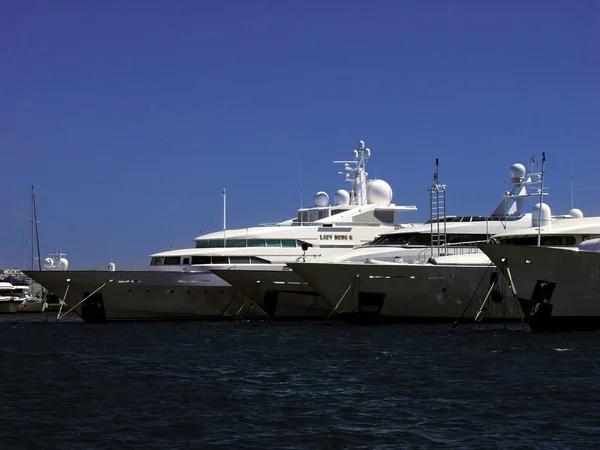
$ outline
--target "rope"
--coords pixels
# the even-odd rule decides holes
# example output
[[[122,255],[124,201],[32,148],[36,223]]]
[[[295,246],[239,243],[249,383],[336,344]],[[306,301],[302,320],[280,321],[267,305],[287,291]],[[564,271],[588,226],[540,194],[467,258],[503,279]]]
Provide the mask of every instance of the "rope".
[[[57,321],[61,319],[63,317],[67,315],[81,304],[90,297],[101,289],[107,284],[113,281],[112,280],[112,279],[104,283],[98,288],[91,293],[86,297],[70,309],[64,314],[62,315],[60,314],[60,309],[57,317]],[[62,308],[62,304],[60,308],[61,310]],[[65,296],[66,298],[66,293]]]
[[[335,306],[332,311],[325,320],[326,323],[337,309],[340,304],[350,290],[355,284],[357,279],[359,279],[360,275],[356,274],[354,281],[348,287],[338,302]]]
[[[489,270],[493,265],[493,263],[490,263],[479,282],[469,301],[461,314],[454,323],[452,327],[451,331],[455,331],[454,330],[460,321],[462,320],[474,298],[481,284],[485,278]]]
[[[510,283],[511,288],[517,307],[519,314],[520,319],[524,332],[528,332],[525,321],[524,313],[521,308],[517,293],[516,287],[514,283],[510,269],[508,265],[508,261],[504,261],[504,270]]]

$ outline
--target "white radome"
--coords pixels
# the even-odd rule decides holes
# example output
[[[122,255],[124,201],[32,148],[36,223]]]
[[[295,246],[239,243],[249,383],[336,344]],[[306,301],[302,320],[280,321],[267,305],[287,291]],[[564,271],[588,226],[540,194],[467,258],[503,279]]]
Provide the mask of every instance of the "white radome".
[[[379,179],[375,179],[367,183],[367,204],[390,204],[392,200],[392,189],[388,183],[383,180]]]
[[[350,199],[350,195],[348,191],[343,189],[339,189],[334,195],[334,201],[336,206],[344,206],[349,205]]]
[[[54,260],[52,258],[48,257],[44,259],[44,266],[47,270],[48,269],[52,268],[54,264]]]
[[[314,199],[314,206],[317,207],[325,207],[329,205],[329,197],[327,193],[322,191],[320,191],[315,194]]]
[[[519,163],[516,163],[510,167],[510,170],[511,182],[515,183],[524,181],[526,170],[525,166]]]
[[[552,220],[551,213],[551,208],[547,204],[543,203],[544,204],[537,203],[532,209],[532,227],[538,227],[543,226],[541,227],[549,226]],[[539,212],[541,208],[541,213]]]
[[[577,208],[574,208],[569,211],[569,215],[573,218],[583,218],[584,216],[582,211],[581,210]]]

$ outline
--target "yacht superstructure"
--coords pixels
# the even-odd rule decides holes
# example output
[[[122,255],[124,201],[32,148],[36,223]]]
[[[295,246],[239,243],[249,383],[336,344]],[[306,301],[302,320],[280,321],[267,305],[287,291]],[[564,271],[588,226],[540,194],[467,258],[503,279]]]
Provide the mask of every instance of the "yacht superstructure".
[[[392,203],[392,188],[382,179],[367,180],[366,164],[372,152],[360,141],[351,161],[334,161],[344,165],[343,173],[350,184],[350,190],[337,190],[332,206],[325,191],[315,194],[313,208],[299,208],[297,216],[279,223],[240,229],[220,231],[196,237],[194,248],[172,250],[151,255],[150,268],[145,271],[116,271],[112,265],[108,271],[29,271],[28,275],[60,297],[77,312],[88,322],[99,322],[108,320],[185,319],[265,318],[270,317],[262,308],[209,270],[291,262],[301,258],[309,259],[341,252],[370,241],[377,235],[395,229],[394,216],[396,212],[416,211],[416,206],[398,206]],[[314,307],[304,301],[301,305],[280,305],[288,311],[279,317],[288,318],[311,315]]]

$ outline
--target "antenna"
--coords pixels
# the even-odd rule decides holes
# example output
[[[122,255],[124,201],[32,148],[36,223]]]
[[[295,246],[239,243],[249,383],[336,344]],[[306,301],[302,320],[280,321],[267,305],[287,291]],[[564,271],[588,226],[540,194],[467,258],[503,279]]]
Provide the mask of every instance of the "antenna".
[[[303,223],[303,207],[302,188],[302,156],[299,156],[300,176],[300,224],[302,227]]]
[[[31,230],[31,269],[34,270],[34,234],[35,226],[34,222],[35,218],[35,201],[34,203],[35,196],[34,192],[34,188],[33,184],[31,188],[32,202],[32,209]]]
[[[544,171],[545,163],[546,159],[545,152],[542,152],[542,161],[541,168],[540,183],[541,181],[540,190],[540,201],[539,216],[538,233],[537,246],[539,247],[541,244],[541,236],[542,218],[543,196],[543,187]]]
[[[572,157],[571,155],[570,162],[570,188],[571,206],[571,210],[574,209],[574,196],[573,177],[573,170]]]
[[[223,201],[223,227],[224,243],[224,247],[226,247],[226,190],[224,187],[222,191]]]

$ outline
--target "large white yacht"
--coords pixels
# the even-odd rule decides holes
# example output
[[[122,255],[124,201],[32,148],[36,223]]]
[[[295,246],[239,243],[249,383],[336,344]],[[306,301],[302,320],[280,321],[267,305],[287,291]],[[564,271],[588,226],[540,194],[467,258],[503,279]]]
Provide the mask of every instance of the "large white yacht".
[[[319,261],[287,264],[333,306],[331,310],[347,321],[376,323],[383,322],[433,322],[452,321],[462,316],[464,320],[475,320],[480,302],[470,302],[470,297],[479,285],[484,285],[483,294],[492,285],[497,275],[488,258],[478,250],[475,244],[506,230],[516,230],[537,225],[542,207],[538,204],[533,209],[533,213],[522,213],[523,201],[529,197],[540,197],[541,172],[526,174],[523,166],[518,164],[511,167],[512,190],[503,200],[492,216],[451,218],[435,213],[440,210],[436,200],[441,185],[434,185],[431,190],[433,215],[430,228],[424,227],[402,232],[388,233],[377,238],[370,244],[323,262]],[[518,319],[518,308],[516,304],[492,302],[478,319],[495,320]],[[504,205],[509,205],[509,209],[503,212]],[[444,233],[438,231],[441,225]]]
[[[108,271],[26,271],[28,275],[62,299],[87,322],[100,322],[110,320],[266,318],[270,315],[226,282],[212,273],[209,269],[226,269],[243,265],[283,263],[294,261],[300,257],[309,259],[344,251],[370,241],[377,235],[395,229],[394,213],[416,211],[416,206],[398,206],[392,203],[392,188],[382,179],[367,180],[366,164],[372,152],[360,141],[351,161],[334,161],[343,164],[345,180],[350,182],[350,190],[339,189],[335,194],[332,206],[325,191],[315,194],[313,207],[299,209],[296,217],[279,223],[240,229],[220,231],[196,237],[194,248],[172,250],[151,255],[149,271],[116,271],[112,265]],[[281,305],[287,309],[280,317],[286,318],[310,315],[319,308],[305,302],[301,305]]]
[[[526,320],[533,332],[542,331],[600,330],[600,238],[600,216],[544,223],[542,227],[522,230],[497,236],[490,243],[480,244],[481,248],[497,266],[505,278],[509,279],[514,290],[511,294],[517,298],[523,310]]]

